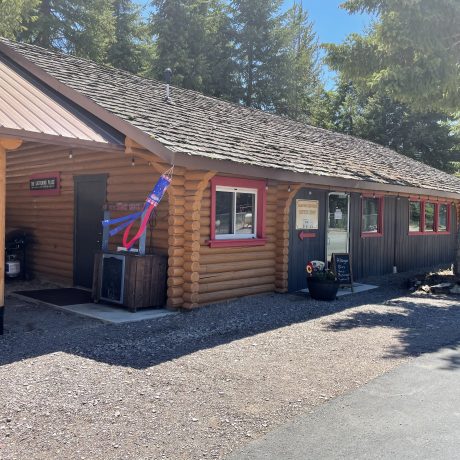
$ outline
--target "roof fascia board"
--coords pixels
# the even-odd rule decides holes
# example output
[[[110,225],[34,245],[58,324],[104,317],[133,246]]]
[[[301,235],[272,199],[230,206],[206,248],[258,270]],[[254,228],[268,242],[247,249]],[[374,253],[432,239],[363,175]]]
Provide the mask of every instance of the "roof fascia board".
[[[2,53],[35,77],[59,93],[128,137],[134,140],[159,156],[163,160],[169,163],[174,163],[175,154],[158,141],[143,132],[139,129],[103,108],[84,95],[64,84],[55,78],[4,43],[0,42],[0,52]]]
[[[46,144],[62,145],[71,148],[91,148],[99,150],[116,151],[124,151],[124,146],[117,144],[112,144],[80,139],[70,138],[41,133],[35,133],[27,131],[0,127],[0,136],[8,138],[12,138],[16,139],[19,138],[26,141],[36,142]]]
[[[302,173],[298,173],[280,169],[262,167],[246,164],[241,164],[224,160],[209,159],[204,157],[193,156],[184,154],[176,158],[176,165],[185,167],[191,169],[207,169],[235,175],[255,177],[274,180],[284,182],[291,182],[305,184],[306,187],[311,186],[317,186],[328,187],[332,190],[335,188],[343,188],[351,191],[356,190],[368,190],[374,192],[384,192],[396,194],[413,195],[421,195],[460,200],[460,194],[430,189],[365,181],[354,179],[348,179],[329,176],[321,176]]]

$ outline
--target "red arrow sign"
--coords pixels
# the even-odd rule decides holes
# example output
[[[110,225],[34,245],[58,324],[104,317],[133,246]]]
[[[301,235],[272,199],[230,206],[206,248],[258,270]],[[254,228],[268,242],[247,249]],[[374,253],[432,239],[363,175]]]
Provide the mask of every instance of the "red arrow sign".
[[[316,233],[308,233],[303,231],[299,232],[299,239],[303,241],[305,237],[306,238],[312,238],[316,237]]]

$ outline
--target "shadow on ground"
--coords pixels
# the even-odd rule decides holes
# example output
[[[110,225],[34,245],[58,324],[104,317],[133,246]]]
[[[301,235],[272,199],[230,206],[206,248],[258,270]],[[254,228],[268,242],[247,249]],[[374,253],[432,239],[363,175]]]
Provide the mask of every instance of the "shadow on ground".
[[[398,331],[399,345],[388,349],[387,354],[388,358],[418,356],[424,353],[435,352],[441,348],[450,347],[454,349],[460,342],[460,299],[455,296],[434,296],[413,294],[404,298],[388,300],[383,304],[387,307],[381,312],[373,310],[352,312],[346,318],[335,320],[326,327],[331,331],[340,331],[358,328],[371,328],[380,327],[391,328]],[[445,369],[455,369],[460,367],[460,355],[451,355]]]
[[[408,292],[396,286],[393,290],[386,288],[346,297],[333,302],[319,302],[297,295],[268,294],[223,303],[155,320],[116,325],[108,325],[92,320],[76,321],[74,316],[60,311],[57,319],[55,310],[41,305],[28,305],[28,309],[39,308],[51,315],[49,321],[45,318],[37,328],[29,331],[21,330],[16,333],[8,332],[8,320],[6,325],[7,334],[0,338],[0,365],[56,352],[63,352],[114,365],[142,369],[175,359],[194,352],[228,343],[236,340],[336,313],[353,307],[364,307],[366,311],[352,312],[348,318],[335,321],[327,327],[331,331],[362,327],[389,327],[398,329],[401,337],[401,347],[390,351],[390,356],[416,356],[453,343],[460,337],[460,310],[457,300],[447,298],[442,300],[442,307],[430,305],[430,297],[419,298],[414,296],[399,299]],[[382,304],[386,306],[382,314],[375,311]],[[451,365],[460,365],[459,358]],[[373,311],[366,307],[372,305]]]

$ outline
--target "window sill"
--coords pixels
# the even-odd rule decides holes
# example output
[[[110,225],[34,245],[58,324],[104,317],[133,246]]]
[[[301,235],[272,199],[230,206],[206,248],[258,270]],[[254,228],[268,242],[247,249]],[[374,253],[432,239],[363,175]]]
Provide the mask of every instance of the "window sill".
[[[444,231],[436,232],[430,231],[432,232],[409,232],[408,235],[411,236],[421,236],[433,235],[431,236],[440,235],[449,235],[452,233],[449,231]]]
[[[383,233],[379,232],[375,233],[374,232],[370,233],[364,232],[361,234],[361,238],[372,238],[383,237]]]
[[[250,239],[228,239],[208,240],[208,244],[211,248],[215,247],[219,248],[220,247],[242,247],[259,246],[263,246],[267,243],[267,238],[252,238]]]

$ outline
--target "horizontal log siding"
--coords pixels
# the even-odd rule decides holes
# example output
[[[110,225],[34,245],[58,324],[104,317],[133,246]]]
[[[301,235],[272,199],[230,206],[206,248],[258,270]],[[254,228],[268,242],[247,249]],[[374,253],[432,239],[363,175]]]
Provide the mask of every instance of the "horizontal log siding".
[[[278,198],[276,185],[271,185],[267,192],[266,223],[266,237],[268,241],[264,246],[246,247],[211,248],[207,245],[210,237],[210,187],[208,186],[203,193],[201,213],[200,238],[199,283],[199,289],[198,304],[204,304],[249,295],[275,291],[276,287],[276,244],[277,236],[282,240],[282,235],[277,235]]]
[[[16,227],[25,229],[33,235],[33,243],[30,248],[29,259],[29,266],[36,276],[72,283],[73,277],[74,184],[73,176],[82,175],[108,173],[107,198],[108,202],[131,201],[142,202],[160,175],[145,160],[137,159],[135,166],[131,166],[131,159],[122,152],[93,151],[74,149],[71,160],[67,148],[48,145],[28,143],[17,151],[9,152],[7,158],[7,206],[6,217],[7,227]],[[29,179],[31,174],[58,171],[61,175],[61,194],[57,196],[31,196],[29,190]],[[168,249],[168,199],[167,195],[158,208],[157,216],[154,220],[154,226],[147,242],[149,246],[166,253]],[[121,237],[112,240],[112,248],[121,243]],[[114,216],[124,214],[114,212]]]

